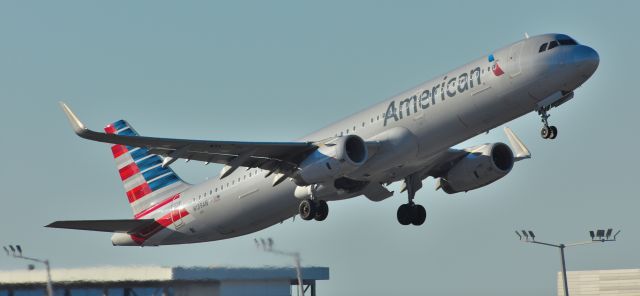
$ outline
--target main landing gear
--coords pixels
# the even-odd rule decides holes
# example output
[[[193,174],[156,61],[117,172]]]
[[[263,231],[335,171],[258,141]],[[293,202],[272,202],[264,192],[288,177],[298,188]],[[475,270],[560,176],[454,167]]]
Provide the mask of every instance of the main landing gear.
[[[398,222],[402,225],[407,225],[411,224],[417,226],[421,225],[425,222],[427,214],[425,208],[422,206],[413,202],[413,200],[415,197],[415,193],[422,187],[422,183],[420,177],[416,174],[412,174],[405,178],[405,187],[408,193],[408,203],[400,206],[397,211],[397,218]]]
[[[538,114],[541,116],[541,120],[544,124],[542,129],[541,130],[541,137],[544,139],[555,139],[558,133],[557,127],[553,126],[549,126],[548,122],[548,118],[551,116],[548,113],[550,106],[546,106],[548,107],[543,107],[538,110]]]
[[[322,200],[312,200],[306,199],[301,201],[299,205],[299,213],[300,217],[304,220],[310,220],[314,219],[317,221],[322,221],[326,219],[328,215],[329,211],[328,205],[326,201]]]

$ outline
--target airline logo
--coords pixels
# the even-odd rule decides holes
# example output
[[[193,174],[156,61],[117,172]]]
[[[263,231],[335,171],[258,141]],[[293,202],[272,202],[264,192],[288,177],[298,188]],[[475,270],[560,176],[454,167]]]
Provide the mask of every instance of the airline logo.
[[[492,71],[495,76],[500,76],[504,74],[504,72],[500,67],[495,59],[493,54],[490,54],[488,57],[488,61],[492,63],[492,68],[491,66]]]

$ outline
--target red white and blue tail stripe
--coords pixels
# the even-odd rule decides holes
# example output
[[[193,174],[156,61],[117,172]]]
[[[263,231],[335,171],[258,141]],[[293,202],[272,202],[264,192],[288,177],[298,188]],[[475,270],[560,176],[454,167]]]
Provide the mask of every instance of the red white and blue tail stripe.
[[[151,208],[155,208],[156,205],[187,189],[189,185],[180,179],[171,168],[162,168],[162,160],[160,156],[154,154],[150,154],[147,149],[121,145],[112,145],[111,150],[116,163],[119,174],[125,189],[126,195],[135,215]],[[138,134],[125,120],[120,120],[108,125],[104,129],[106,133],[129,136],[138,136]]]

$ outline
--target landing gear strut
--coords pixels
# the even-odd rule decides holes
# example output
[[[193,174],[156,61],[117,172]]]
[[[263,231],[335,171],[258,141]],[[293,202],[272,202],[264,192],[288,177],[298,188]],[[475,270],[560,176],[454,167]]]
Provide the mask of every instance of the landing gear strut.
[[[398,222],[402,225],[408,225],[410,224],[418,226],[423,224],[425,222],[427,214],[425,208],[422,206],[413,202],[414,197],[415,199],[415,194],[422,186],[420,177],[416,174],[412,174],[405,178],[405,184],[408,195],[408,203],[400,206],[397,211],[397,216]]]
[[[328,215],[329,211],[328,205],[326,201],[322,200],[312,200],[306,199],[301,201],[299,205],[299,213],[300,217],[304,220],[310,220],[314,219],[317,221],[322,221],[326,219]]]
[[[546,106],[548,107],[543,107],[538,110],[539,115],[541,116],[541,120],[543,123],[543,127],[541,130],[541,137],[544,139],[555,139],[558,133],[557,127],[553,126],[549,126],[548,122],[548,118],[551,116],[548,113],[550,106]]]

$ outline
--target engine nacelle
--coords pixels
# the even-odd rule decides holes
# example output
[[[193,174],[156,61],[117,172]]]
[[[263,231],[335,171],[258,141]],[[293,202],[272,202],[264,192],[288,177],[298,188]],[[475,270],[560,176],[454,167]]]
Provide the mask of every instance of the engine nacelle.
[[[320,183],[330,180],[334,180],[352,172],[366,162],[368,155],[367,147],[363,139],[355,135],[348,135],[335,138],[324,144],[317,149],[300,164],[300,169],[295,177],[296,183],[301,186]]]
[[[475,151],[459,161],[448,171],[444,177],[439,180],[441,188],[447,193],[451,194],[459,192],[464,192],[485,186],[503,177],[509,173],[513,167],[514,161],[514,156],[512,151],[509,146],[503,143],[494,143],[486,145],[480,149]]]

